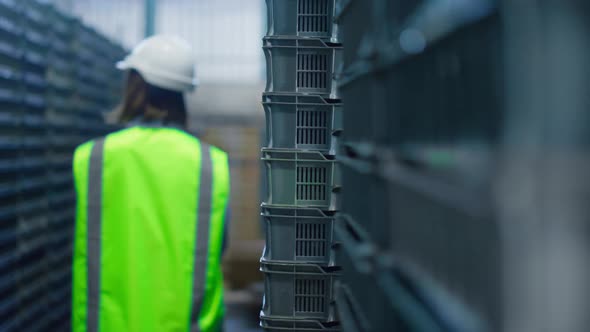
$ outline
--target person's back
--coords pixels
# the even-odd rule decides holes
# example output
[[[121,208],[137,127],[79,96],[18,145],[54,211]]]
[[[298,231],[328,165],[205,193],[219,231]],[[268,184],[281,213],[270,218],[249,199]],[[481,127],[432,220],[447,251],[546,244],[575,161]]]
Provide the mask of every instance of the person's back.
[[[73,331],[143,332],[192,331],[217,331],[221,329],[223,316],[223,284],[220,265],[225,214],[229,195],[229,174],[227,156],[223,151],[205,144],[183,130],[159,121],[139,121],[133,126],[80,146],[76,151],[74,159],[74,174],[78,199],[74,261],[73,312]],[[157,96],[164,96],[167,92],[158,91]]]

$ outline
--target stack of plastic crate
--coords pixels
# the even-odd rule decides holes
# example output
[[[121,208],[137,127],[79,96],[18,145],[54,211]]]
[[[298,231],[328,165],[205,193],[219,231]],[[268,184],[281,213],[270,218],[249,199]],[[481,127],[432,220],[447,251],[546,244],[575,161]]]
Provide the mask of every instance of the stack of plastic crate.
[[[113,87],[120,87],[123,75],[114,68],[114,63],[124,55],[124,49],[111,43],[104,37],[83,25],[79,21],[52,8],[51,48],[49,54],[50,61],[47,67],[48,83],[46,117],[47,124],[46,132],[49,145],[46,151],[50,184],[47,189],[50,211],[48,215],[50,240],[48,244],[48,258],[51,269],[49,276],[51,312],[52,330],[67,330],[69,325],[71,286],[71,259],[75,212],[75,195],[71,168],[74,149],[83,142],[96,137],[104,135],[118,128],[104,124],[104,113],[113,109],[117,101],[117,93]]]
[[[77,57],[77,64],[74,76],[74,96],[81,122],[90,118],[96,121],[92,124],[98,124],[102,122],[104,111],[110,111],[118,101],[117,91],[121,90],[122,85],[120,80],[121,76],[113,64],[124,56],[123,50],[116,47],[94,30],[82,24],[76,24],[75,38],[73,44],[73,50]],[[92,127],[83,129],[100,132],[100,128]]]
[[[266,232],[266,245],[261,261],[261,270],[265,275],[265,297],[261,314],[261,326],[267,331],[298,330],[315,331],[339,331],[339,324],[334,307],[334,285],[339,276],[339,267],[334,260],[333,247],[334,216],[336,211],[339,186],[339,172],[335,157],[339,135],[342,130],[341,104],[335,82],[335,73],[340,64],[341,46],[337,37],[339,31],[333,21],[335,7],[334,0],[267,0],[268,16],[268,32],[262,43],[267,62],[267,87],[262,99],[266,115],[267,142],[262,151],[262,159],[267,172],[267,193],[261,209]]]
[[[20,132],[23,128],[23,112],[24,88],[23,75],[24,67],[22,61],[23,48],[22,43],[23,29],[21,28],[23,19],[22,10],[16,3],[0,3],[0,128],[0,203],[0,330],[4,331],[13,329],[17,326],[18,306],[21,292],[20,277],[24,273],[14,273],[27,267],[25,262],[18,256],[23,244],[19,236],[22,231],[17,211],[20,207],[21,197],[19,189],[24,180],[23,167],[26,161],[23,157],[21,152],[23,140]],[[28,168],[36,174],[39,174],[39,169]],[[26,275],[38,274],[33,272]],[[26,233],[29,235],[35,231]]]
[[[488,182],[482,175],[487,171],[486,145],[500,127],[495,119],[501,109],[498,86],[501,76],[502,46],[498,39],[501,33],[495,2],[473,1],[466,3],[390,0],[338,0],[336,15],[345,48],[343,54],[343,73],[338,83],[344,105],[343,118],[347,126],[338,155],[341,166],[343,186],[335,233],[339,246],[336,255],[343,271],[336,290],[336,301],[343,332],[418,331],[481,331],[477,315],[491,322],[498,321],[499,285],[498,242],[491,217],[493,211],[486,205]],[[490,330],[502,330],[500,326],[490,325]]]
[[[104,91],[101,96],[93,95],[99,107],[91,107],[81,101],[76,89],[79,54],[74,47],[81,24],[41,0],[1,0],[0,5],[0,331],[65,331],[69,329],[72,237],[74,221],[75,199],[71,167],[73,150],[82,142],[116,129],[105,125],[100,111],[111,109],[116,98],[115,87],[120,85],[122,75],[114,70],[104,79],[107,63],[113,68],[115,60],[123,56],[123,50],[96,34],[91,44],[104,46],[102,53],[95,49],[89,50],[96,59],[101,59],[103,80],[95,84],[95,91]]]
[[[36,168],[20,173],[18,189],[19,193],[18,258],[18,269],[19,309],[16,316],[20,327],[35,331],[46,329],[49,323],[48,318],[43,315],[50,307],[48,300],[50,290],[47,277],[50,267],[47,260],[47,245],[51,235],[48,231],[48,214],[49,208],[46,192],[49,182],[45,169],[39,168],[38,157],[43,156],[47,143],[42,125],[43,114],[46,107],[45,93],[47,86],[45,75],[50,44],[45,34],[51,24],[44,13],[45,6],[35,1],[18,1],[22,12],[22,33],[21,46],[23,50],[21,60],[23,71],[23,86],[22,121],[23,127],[20,131],[22,146],[20,156],[24,162],[32,161]]]
[[[50,185],[47,189],[50,207],[49,220],[49,228],[50,240],[48,244],[48,261],[52,268],[49,274],[49,286],[51,290],[49,301],[52,308],[51,313],[51,328],[57,330],[64,330],[68,329],[69,305],[63,305],[70,299],[71,293],[71,264],[71,258],[73,238],[73,231],[72,222],[75,217],[74,196],[72,190],[73,181],[71,172],[72,152],[79,140],[80,130],[77,124],[77,112],[73,95],[76,55],[72,49],[76,24],[75,20],[56,10],[49,10],[48,15],[53,27],[49,30],[51,46],[48,56],[47,77],[48,83],[46,117],[47,124],[46,132],[49,144],[46,153]]]

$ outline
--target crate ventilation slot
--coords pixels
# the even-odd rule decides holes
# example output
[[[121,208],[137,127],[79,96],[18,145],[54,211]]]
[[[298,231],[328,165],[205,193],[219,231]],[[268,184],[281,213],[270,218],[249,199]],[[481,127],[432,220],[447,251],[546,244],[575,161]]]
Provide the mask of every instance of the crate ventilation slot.
[[[324,312],[325,303],[326,281],[321,279],[299,278],[295,280],[295,311],[298,313],[320,313]]]
[[[322,201],[326,200],[327,192],[326,194],[327,173],[328,175],[327,168],[323,167],[315,167],[297,166],[297,182],[296,189],[297,191],[296,196],[298,201]]]
[[[327,224],[322,223],[298,222],[296,225],[296,257],[300,258],[303,257],[323,257],[326,255],[327,239]]]
[[[327,87],[328,75],[328,54],[323,54],[304,52],[300,52],[297,56],[297,87],[305,89],[324,89]]]
[[[297,131],[296,140],[298,145],[326,145],[328,140],[328,112],[324,111],[310,110],[301,109],[297,111]]]
[[[298,32],[303,33],[329,32],[331,16],[329,12],[329,0],[298,0]]]

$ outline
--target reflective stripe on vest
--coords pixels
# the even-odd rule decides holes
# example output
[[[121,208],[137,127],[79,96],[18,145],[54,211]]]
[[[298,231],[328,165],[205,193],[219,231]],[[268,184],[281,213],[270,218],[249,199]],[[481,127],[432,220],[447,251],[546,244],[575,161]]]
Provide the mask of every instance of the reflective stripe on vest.
[[[186,306],[188,319],[186,331],[211,331],[220,327],[222,310],[222,284],[219,263],[221,244],[220,235],[223,231],[222,221],[229,188],[229,172],[226,154],[199,141],[200,153],[198,175],[198,200],[195,204],[196,225],[194,225],[192,264],[192,302]],[[102,238],[104,218],[103,212],[105,196],[103,197],[105,175],[104,164],[109,155],[108,140],[100,139],[95,141],[91,148],[80,148],[82,157],[77,157],[87,160],[87,174],[80,175],[83,171],[75,171],[79,202],[86,202],[85,217],[78,212],[77,229],[74,275],[74,303],[73,326],[73,331],[104,332],[108,327],[101,327],[101,312],[103,297],[114,295],[104,293],[105,285],[101,284],[101,265],[102,251],[108,238]],[[80,257],[85,258],[85,285],[81,284],[79,276],[84,274],[80,265],[82,261]],[[83,241],[77,237],[83,234],[85,238],[85,254],[79,244]],[[115,318],[123,321],[130,318],[123,314]],[[166,328],[153,326],[153,331],[166,331]],[[78,307],[85,303],[85,311]],[[85,197],[80,191],[86,189]],[[178,310],[185,310],[180,305]],[[81,182],[86,180],[86,186]],[[212,228],[212,222],[217,223]],[[85,290],[84,295],[80,291]]]
[[[88,332],[98,332],[99,316],[100,280],[101,221],[102,199],[102,186],[104,139],[98,139],[94,144],[91,151],[89,166],[88,200],[87,223],[87,285],[88,291],[87,328]]]
[[[199,316],[202,307],[206,284],[209,241],[212,192],[212,184],[213,178],[211,154],[209,146],[201,144],[201,153],[202,157],[201,162],[200,190],[198,206],[197,221],[197,229],[195,251],[194,258],[195,256],[193,283],[193,297],[191,313],[191,332],[200,332],[199,323]]]

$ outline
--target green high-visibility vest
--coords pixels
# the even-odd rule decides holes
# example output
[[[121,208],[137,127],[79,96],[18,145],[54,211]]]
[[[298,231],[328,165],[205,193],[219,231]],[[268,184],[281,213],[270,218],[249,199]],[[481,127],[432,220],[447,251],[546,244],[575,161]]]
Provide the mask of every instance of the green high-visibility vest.
[[[73,164],[77,198],[77,209],[73,266],[73,301],[72,324],[74,332],[123,332],[220,331],[224,313],[223,298],[223,281],[220,264],[225,214],[229,193],[229,169],[227,155],[221,150],[207,145],[185,132],[172,128],[131,127],[77,147]]]

